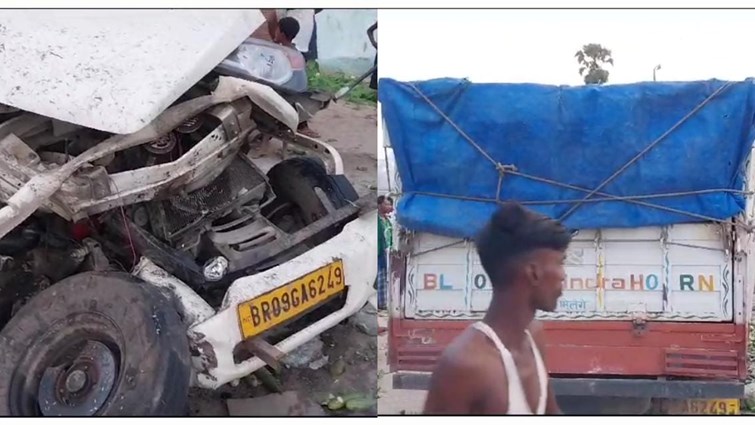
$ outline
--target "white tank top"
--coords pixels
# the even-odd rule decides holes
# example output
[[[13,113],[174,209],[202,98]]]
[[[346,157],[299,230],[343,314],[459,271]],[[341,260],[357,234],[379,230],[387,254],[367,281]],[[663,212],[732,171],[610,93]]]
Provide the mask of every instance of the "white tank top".
[[[533,413],[527,400],[523,386],[515,363],[513,357],[503,344],[495,332],[486,324],[482,322],[475,322],[473,327],[487,336],[494,344],[500,353],[505,370],[508,382],[508,400],[509,404],[507,414],[514,415],[532,415]],[[541,415],[545,415],[548,378],[547,371],[539,351],[529,331],[525,330],[533,350],[539,382],[540,395],[537,407],[536,414]]]

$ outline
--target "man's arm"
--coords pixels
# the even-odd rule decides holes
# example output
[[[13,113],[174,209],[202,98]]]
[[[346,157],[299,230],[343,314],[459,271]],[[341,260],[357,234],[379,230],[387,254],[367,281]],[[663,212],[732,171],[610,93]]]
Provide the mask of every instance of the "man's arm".
[[[270,39],[274,39],[276,31],[278,24],[278,18],[276,9],[261,9],[261,12],[266,20],[266,24],[268,32],[270,36]]]
[[[547,370],[546,348],[542,323],[538,321],[534,321],[530,327],[530,332],[546,367]],[[563,414],[558,404],[550,382],[550,377],[548,380],[547,393],[546,414],[553,415],[558,415]]]
[[[374,48],[377,49],[377,42],[375,38],[374,37],[374,32],[377,28],[378,25],[377,22],[368,28],[367,33],[369,39]]]
[[[485,386],[488,381],[481,372],[478,364],[466,358],[459,356],[448,355],[444,353],[431,377],[430,387],[425,404],[423,414],[433,415],[442,414],[505,414],[509,408],[507,404],[492,405],[488,401],[489,394]]]

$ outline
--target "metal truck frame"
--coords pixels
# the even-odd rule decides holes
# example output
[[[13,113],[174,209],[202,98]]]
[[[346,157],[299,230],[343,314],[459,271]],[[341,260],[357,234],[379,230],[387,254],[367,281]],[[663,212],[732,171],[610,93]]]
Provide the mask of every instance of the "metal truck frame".
[[[724,250],[731,250],[731,266],[734,278],[733,303],[733,318],[731,322],[713,323],[649,320],[641,315],[631,320],[542,320],[547,348],[549,371],[555,392],[566,412],[576,414],[635,414],[648,412],[691,413],[690,409],[702,409],[694,413],[703,413],[703,407],[689,407],[686,402],[693,399],[720,400],[743,399],[745,381],[749,374],[748,364],[749,326],[752,317],[755,257],[752,224],[755,217],[755,204],[751,195],[747,199],[745,211],[721,229],[731,236],[724,239]],[[430,373],[444,348],[472,322],[458,319],[412,319],[405,316],[406,293],[408,276],[407,261],[412,254],[408,240],[413,233],[399,228],[396,244],[398,248],[390,257],[389,299],[388,360],[394,389],[428,390]],[[751,194],[755,184],[751,153],[747,166],[746,193]],[[716,406],[717,411],[723,412],[727,406]]]

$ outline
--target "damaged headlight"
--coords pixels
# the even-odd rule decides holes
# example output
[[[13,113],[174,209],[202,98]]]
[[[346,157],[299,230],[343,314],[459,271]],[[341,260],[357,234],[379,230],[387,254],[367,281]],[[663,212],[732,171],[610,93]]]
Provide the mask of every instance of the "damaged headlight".
[[[306,63],[302,54],[295,49],[283,46],[263,40],[249,38],[230,55],[217,66],[216,72],[225,75],[268,83],[297,92],[303,92],[307,90]]]

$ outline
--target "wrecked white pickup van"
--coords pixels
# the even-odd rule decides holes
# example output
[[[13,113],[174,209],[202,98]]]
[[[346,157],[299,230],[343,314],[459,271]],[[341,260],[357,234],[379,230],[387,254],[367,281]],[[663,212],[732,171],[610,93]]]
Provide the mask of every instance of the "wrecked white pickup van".
[[[377,220],[374,195],[360,198],[346,179],[339,154],[328,144],[296,134],[296,127],[322,98],[301,89],[303,61],[297,51],[246,38],[265,21],[259,10],[53,11],[13,11],[0,15],[0,373],[0,415],[180,415],[186,412],[189,386],[215,389],[256,371],[357,312],[374,292]]]

